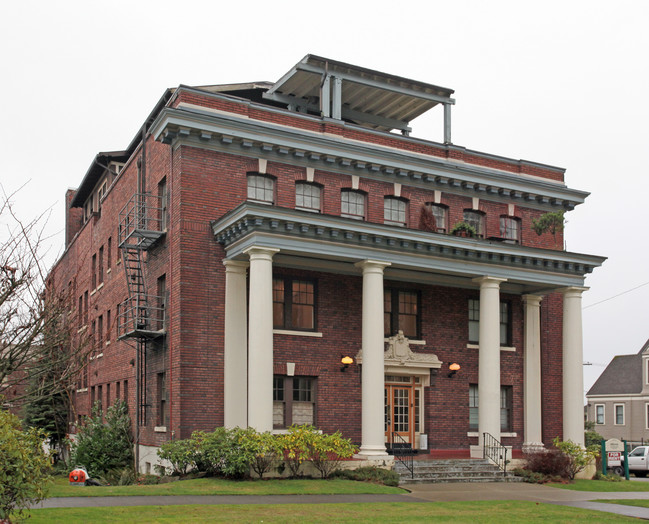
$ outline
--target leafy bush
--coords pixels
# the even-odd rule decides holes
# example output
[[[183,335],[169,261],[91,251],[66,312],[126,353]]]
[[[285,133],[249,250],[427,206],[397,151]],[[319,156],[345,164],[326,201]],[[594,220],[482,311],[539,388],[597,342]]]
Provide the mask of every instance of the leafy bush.
[[[600,470],[597,470],[593,478],[593,480],[598,480],[610,482],[621,482],[622,478],[616,474],[610,474],[606,475],[602,474]]]
[[[251,464],[255,458],[255,446],[253,441],[249,436],[255,430],[235,428],[231,430],[221,427],[210,433],[199,431],[194,432],[191,438],[194,448],[193,461],[199,471],[204,471],[209,475],[233,478],[240,478],[248,474]]]
[[[264,473],[270,470],[278,460],[282,452],[281,442],[277,437],[268,432],[260,433],[255,432],[250,434],[248,438],[252,439],[254,443],[254,458],[251,464],[252,469],[261,479]]]
[[[101,476],[103,483],[108,485],[119,486],[131,485],[135,483],[135,472],[132,466],[122,467],[115,468],[103,473]]]
[[[343,438],[340,431],[330,435],[324,434],[315,434],[309,443],[308,448],[308,457],[314,466],[320,473],[322,478],[328,478],[332,472],[338,469],[339,464],[342,459],[351,457],[356,451],[356,447],[352,445],[351,440]]]
[[[313,426],[306,424],[300,426],[294,425],[290,427],[287,434],[279,436],[280,443],[283,451],[285,462],[289,469],[292,477],[297,477],[301,466],[309,457],[309,451],[314,435],[318,432]]]
[[[526,464],[524,469],[532,472],[551,477],[569,478],[570,459],[559,450],[547,450],[530,454],[526,458]]]
[[[103,476],[108,472],[115,469],[133,468],[133,443],[131,435],[131,426],[126,403],[117,399],[114,404],[107,410],[104,423],[97,403],[93,409],[92,415],[79,430],[76,441],[71,443],[72,464],[85,466],[90,476]]]
[[[49,475],[49,461],[41,445],[48,436],[43,431],[33,428],[23,431],[17,417],[0,408],[0,521],[9,520],[11,513],[17,513],[20,517],[23,511],[31,505],[44,499],[47,495]]]
[[[524,482],[532,483],[541,484],[548,482],[552,482],[556,480],[562,480],[561,477],[548,476],[538,472],[528,470],[528,469],[517,468],[513,470],[514,474],[523,478]]]
[[[585,449],[570,440],[561,442],[557,436],[553,442],[562,454],[568,458],[568,466],[567,471],[568,477],[571,481],[575,478],[576,474],[583,470],[585,467],[599,456],[599,451],[595,445]]]
[[[169,461],[172,464],[170,470],[164,472],[173,475],[182,476],[187,474],[190,469],[194,467],[194,457],[196,450],[196,441],[192,439],[184,439],[182,440],[174,440],[163,443],[158,450],[158,456],[162,459]]]
[[[603,437],[595,431],[587,430],[584,434],[585,440],[585,444],[586,448],[591,448],[589,447],[594,446],[601,447],[601,441]]]
[[[391,486],[398,486],[400,478],[398,473],[392,470],[389,470],[372,466],[367,467],[363,467],[352,470],[337,470],[331,475],[334,477],[347,479],[351,480],[369,482]]]

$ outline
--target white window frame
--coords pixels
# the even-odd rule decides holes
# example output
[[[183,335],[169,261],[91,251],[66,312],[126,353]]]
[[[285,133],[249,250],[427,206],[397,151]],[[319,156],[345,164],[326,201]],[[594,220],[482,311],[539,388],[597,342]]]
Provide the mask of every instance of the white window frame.
[[[296,181],[296,188],[295,197],[296,199],[295,208],[304,211],[316,213],[321,213],[322,207],[322,188],[320,185],[306,181]],[[304,194],[304,189],[308,188],[308,194]],[[303,190],[301,194],[299,193],[299,189]],[[317,200],[317,206],[313,204]],[[307,205],[307,201],[311,203],[311,205]],[[301,199],[302,203],[297,203]],[[317,195],[313,194],[317,191]]]
[[[605,404],[595,404],[594,408],[594,412],[595,424],[598,425],[605,425]],[[602,411],[602,422],[598,422],[598,407],[600,407],[601,405]]]
[[[247,200],[268,205],[273,205],[275,200],[275,179],[269,176],[257,173],[247,173]],[[257,184],[263,180],[263,186]],[[259,192],[263,193],[259,199]],[[270,199],[267,197],[270,193]],[[251,189],[253,194],[251,196]]]
[[[430,203],[425,204],[432,214],[435,221],[436,227],[436,231],[440,233],[447,233],[448,229],[448,207],[444,204]]]
[[[521,219],[513,216],[501,216],[499,225],[500,231],[500,236],[503,240],[516,243],[520,243],[521,237]]]
[[[624,426],[625,424],[625,404],[618,403],[614,403],[614,425],[617,426]],[[618,423],[618,419],[617,414],[618,407],[622,407],[622,423]]]
[[[384,196],[384,224],[402,227],[406,227],[407,223],[408,208],[406,200],[395,196]]]
[[[341,216],[344,217],[362,221],[366,219],[367,207],[367,198],[365,193],[358,190],[350,189],[343,189],[341,192]],[[354,203],[349,199],[345,203],[344,196],[346,195],[354,195]],[[362,214],[356,213],[351,211],[353,205],[354,211],[360,206],[362,207]],[[346,205],[347,210],[344,209]]]

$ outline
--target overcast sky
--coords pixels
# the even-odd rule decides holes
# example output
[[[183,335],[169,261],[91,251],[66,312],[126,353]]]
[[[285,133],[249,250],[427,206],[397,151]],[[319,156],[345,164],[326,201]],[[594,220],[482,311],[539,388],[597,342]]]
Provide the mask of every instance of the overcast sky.
[[[64,239],[64,190],[78,186],[97,152],[125,149],[166,87],[256,81],[275,81],[308,53],[454,89],[453,143],[470,149],[564,167],[568,186],[593,193],[585,203],[567,215],[567,248],[571,251],[608,256],[608,261],[586,279],[591,289],[584,296],[584,357],[585,389],[589,388],[615,354],[636,353],[648,338],[649,242],[639,226],[647,221],[649,117],[649,1],[424,1],[232,2],[202,1],[36,1],[4,2],[0,10],[0,45],[2,61],[0,136],[0,182],[8,193],[29,182],[14,201],[24,219],[51,208],[52,254],[60,253]],[[412,122],[413,136],[442,142],[442,111],[438,108]]]

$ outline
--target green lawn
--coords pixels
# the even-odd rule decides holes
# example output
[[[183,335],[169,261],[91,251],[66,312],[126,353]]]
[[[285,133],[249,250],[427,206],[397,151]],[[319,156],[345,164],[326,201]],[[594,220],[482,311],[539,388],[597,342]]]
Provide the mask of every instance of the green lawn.
[[[552,487],[577,491],[596,492],[645,492],[649,491],[649,482],[639,482],[622,480],[618,482],[614,482],[598,480],[585,480],[579,479],[570,484],[551,483],[547,485]]]
[[[215,478],[206,478],[177,481],[164,484],[152,485],[112,486],[70,486],[67,477],[56,477],[49,493],[49,497],[73,497],[155,495],[271,495],[294,494],[384,494],[405,493],[400,488],[343,479],[286,479],[233,481]]]
[[[80,522],[136,522],[140,523],[163,522],[210,522],[321,523],[371,522],[375,523],[434,522],[472,523],[527,523],[531,522],[572,523],[588,519],[589,523],[606,522],[635,522],[636,519],[599,512],[532,502],[496,501],[480,501],[482,502],[426,503],[323,504],[306,505],[302,504],[274,505],[232,505],[210,506],[191,505],[181,506],[150,506],[103,508],[48,509],[32,510],[30,524],[42,524]]]

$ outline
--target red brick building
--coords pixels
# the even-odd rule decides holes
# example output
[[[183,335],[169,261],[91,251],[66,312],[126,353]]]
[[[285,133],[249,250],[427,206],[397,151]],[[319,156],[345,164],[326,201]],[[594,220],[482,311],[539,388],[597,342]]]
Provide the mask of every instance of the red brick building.
[[[588,193],[565,187],[564,169],[470,150],[451,143],[452,90],[309,55],[276,82],[167,89],[126,151],[98,153],[77,190],[68,192],[67,249],[52,273],[56,285],[74,295],[78,330],[92,334],[97,348],[80,380],[75,403],[77,416],[88,414],[92,402],[101,401],[104,408],[118,398],[127,399],[137,426],[141,467],[155,462],[154,448],[165,441],[221,426],[251,426],[261,430],[279,430],[293,423],[311,423],[326,432],[338,430],[361,446],[360,456],[382,460],[395,442],[458,456],[479,453],[484,432],[519,451],[549,443],[556,436],[583,442],[581,296],[585,276],[604,261],[599,257],[563,251],[562,233],[537,235],[530,224],[547,212],[567,211],[582,203]],[[410,137],[410,121],[432,108],[444,111],[443,143]],[[469,223],[472,236],[463,236],[459,222]]]

